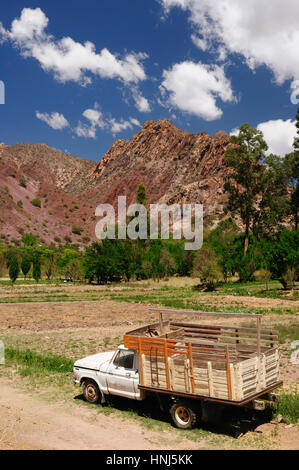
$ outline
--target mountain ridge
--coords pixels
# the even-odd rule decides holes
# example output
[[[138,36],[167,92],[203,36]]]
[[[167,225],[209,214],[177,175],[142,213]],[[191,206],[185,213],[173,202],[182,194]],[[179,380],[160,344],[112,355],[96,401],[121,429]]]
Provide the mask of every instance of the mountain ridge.
[[[137,186],[141,182],[146,183],[148,203],[203,203],[205,217],[217,219],[222,217],[224,204],[227,198],[224,193],[223,186],[228,173],[224,163],[224,154],[230,143],[230,136],[221,130],[211,137],[207,132],[192,133],[178,129],[170,120],[162,119],[157,121],[147,121],[141,129],[128,140],[119,139],[114,142],[108,151],[98,163],[58,151],[45,144],[34,144],[27,142],[9,146],[0,143],[0,236],[7,242],[20,240],[23,233],[30,231],[39,237],[41,242],[58,243],[71,239],[73,243],[86,244],[95,239],[95,209],[98,204],[109,203],[117,207],[117,197],[126,195],[128,204],[135,202]],[[30,202],[35,199],[40,199],[42,207],[36,207]],[[74,226],[82,228],[81,234],[73,233]]]

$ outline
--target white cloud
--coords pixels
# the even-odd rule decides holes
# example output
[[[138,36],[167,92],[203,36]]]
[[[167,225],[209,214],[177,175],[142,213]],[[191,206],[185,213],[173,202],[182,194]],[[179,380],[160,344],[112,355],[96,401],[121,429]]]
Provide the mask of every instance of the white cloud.
[[[43,70],[53,73],[56,79],[61,82],[75,81],[83,85],[90,83],[91,79],[90,74],[96,75],[105,78],[115,78],[127,83],[137,83],[147,78],[141,61],[146,58],[147,54],[131,52],[121,59],[117,55],[113,55],[106,47],[97,53],[94,43],[88,42],[82,43],[74,41],[71,37],[64,37],[59,40],[45,31],[49,21],[43,11],[39,8],[34,9],[24,8],[20,17],[12,22],[11,30],[5,30],[0,22],[0,40],[10,40],[15,47],[19,49],[24,57],[31,57],[36,59],[40,64]]]
[[[229,79],[226,78],[223,67],[217,66],[211,66],[200,63],[186,61],[174,65],[171,69],[163,71],[163,81],[160,88],[162,95],[166,96],[167,101],[170,105],[188,113],[193,114],[208,121],[219,119],[222,115],[222,111],[217,105],[217,97],[224,102],[232,102],[235,100]]]
[[[98,110],[98,105],[99,104],[95,103],[95,108],[86,110],[82,113],[83,117],[89,121],[89,124],[83,123],[80,120],[78,124],[74,129],[74,133],[79,137],[90,138],[96,139],[98,129],[106,129],[114,135],[123,131],[127,129],[133,129],[134,126],[140,127],[141,125],[139,121],[135,118],[130,117],[128,120],[120,119],[120,121],[116,121],[116,119],[112,118],[105,118],[102,112]]]
[[[53,112],[52,114],[44,113],[40,113],[38,110],[36,113],[36,117],[41,120],[48,124],[50,127],[56,130],[60,130],[65,128],[69,126],[69,123],[65,117],[57,112]]]
[[[189,12],[193,30],[192,39],[195,44],[202,49],[218,49],[219,57],[223,60],[227,54],[237,53],[243,56],[248,66],[253,70],[262,65],[266,65],[273,72],[276,82],[280,84],[289,79],[295,79],[299,77],[299,62],[298,58],[299,40],[298,18],[299,14],[299,2],[295,0],[247,0],[245,3],[239,0],[160,0],[167,13],[173,7],[179,7]]]
[[[133,95],[133,98],[135,102],[136,108],[141,112],[150,112],[151,110],[150,105],[147,99],[141,95],[141,94],[137,87],[133,87],[132,91]]]
[[[86,109],[82,114],[89,122],[89,124],[82,124],[80,120],[78,124],[74,130],[75,134],[79,137],[91,138],[95,139],[98,128],[104,129],[106,124],[105,123],[102,112],[97,109]],[[96,108],[98,107],[97,102],[94,107]]]
[[[95,109],[88,109],[83,112],[83,116],[91,122],[91,125],[101,128],[104,128],[105,126],[105,122],[104,122],[102,113],[99,110]]]
[[[240,129],[239,128],[235,128],[230,132],[230,136],[238,136],[239,134]]]
[[[127,129],[133,129],[133,126],[137,126],[139,127],[141,126],[140,122],[136,119],[135,118],[131,118],[127,121],[122,119],[118,122],[114,119],[111,119],[109,122],[110,128],[113,135],[114,133],[114,135]]]
[[[257,127],[257,129],[263,132],[266,141],[269,147],[268,154],[272,153],[284,157],[288,153],[293,152],[293,144],[296,133],[295,121],[289,119],[285,121],[281,119],[276,120],[271,120],[266,122],[260,123]]]
[[[134,126],[141,127],[141,123],[139,122],[140,121],[134,118],[130,118],[130,121]]]

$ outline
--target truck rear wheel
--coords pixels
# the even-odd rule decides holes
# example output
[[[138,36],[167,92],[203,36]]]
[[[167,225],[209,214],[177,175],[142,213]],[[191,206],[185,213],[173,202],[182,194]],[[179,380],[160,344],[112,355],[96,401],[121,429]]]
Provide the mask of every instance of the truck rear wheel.
[[[85,399],[90,403],[98,403],[100,399],[101,394],[98,386],[94,381],[90,380],[86,380],[84,383],[83,390],[83,394]]]
[[[177,402],[171,406],[170,410],[170,414],[173,422],[176,427],[182,429],[193,429],[197,424],[197,413],[190,404],[182,402]]]

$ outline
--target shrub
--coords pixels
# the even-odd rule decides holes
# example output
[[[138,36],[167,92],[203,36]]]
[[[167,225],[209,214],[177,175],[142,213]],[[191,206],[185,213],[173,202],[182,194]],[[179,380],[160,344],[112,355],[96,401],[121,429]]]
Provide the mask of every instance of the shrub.
[[[38,198],[33,199],[31,200],[31,204],[36,207],[41,208],[41,200]]]
[[[260,282],[265,282],[266,286],[266,290],[268,291],[268,286],[269,282],[271,279],[271,272],[266,269],[262,268],[254,273],[254,277]]]
[[[193,276],[199,278],[207,290],[211,291],[215,290],[215,284],[220,281],[223,277],[222,271],[220,266],[218,263],[218,259],[215,253],[211,247],[207,245],[203,245],[203,246],[198,252],[195,258],[194,266],[193,271]]]
[[[75,224],[72,228],[72,233],[77,235],[81,235],[84,230],[82,227],[78,226],[75,226]]]
[[[19,181],[19,185],[24,188],[28,187],[27,186],[26,179],[23,177],[21,177]]]
[[[297,388],[289,390],[292,393],[286,393],[284,392],[280,394],[280,401],[276,410],[276,414],[281,414],[289,422],[293,423],[297,423],[299,419],[299,396]]]

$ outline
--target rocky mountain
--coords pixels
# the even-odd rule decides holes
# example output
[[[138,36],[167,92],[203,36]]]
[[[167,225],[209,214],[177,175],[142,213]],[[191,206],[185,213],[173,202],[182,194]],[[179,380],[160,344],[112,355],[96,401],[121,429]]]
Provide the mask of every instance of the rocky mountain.
[[[97,165],[90,161],[62,153],[43,144],[35,144],[25,143],[12,146],[0,145],[0,235],[7,240],[19,240],[23,233],[30,231],[39,236],[41,241],[58,243],[68,237],[74,242],[84,244],[88,243],[89,239],[94,239],[95,218],[94,214],[96,206],[101,203],[109,203],[116,206],[118,195],[127,195],[128,205],[135,201],[138,183],[145,182],[149,203],[174,203],[179,202],[204,204],[204,216],[213,219],[221,219],[226,198],[223,192],[224,179],[227,174],[227,169],[224,165],[224,154],[230,143],[230,138],[225,132],[217,132],[213,137],[204,132],[194,134],[178,129],[169,120],[163,119],[156,122],[148,121],[129,141],[117,140]]]

